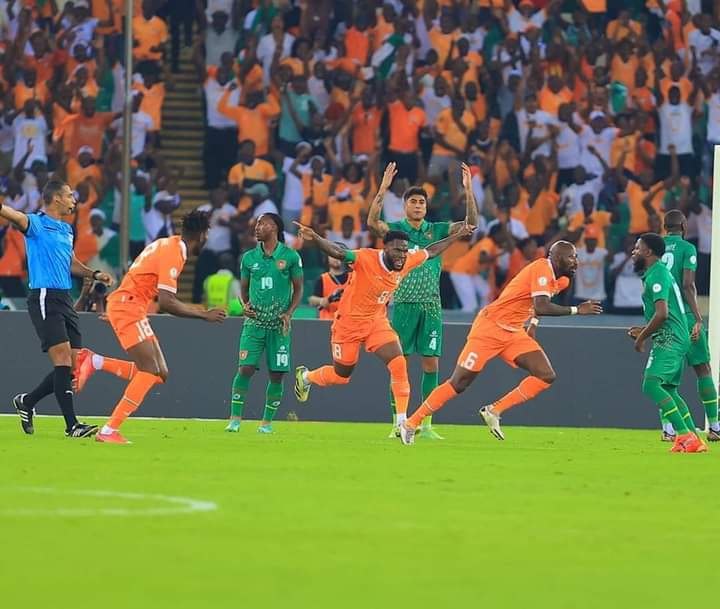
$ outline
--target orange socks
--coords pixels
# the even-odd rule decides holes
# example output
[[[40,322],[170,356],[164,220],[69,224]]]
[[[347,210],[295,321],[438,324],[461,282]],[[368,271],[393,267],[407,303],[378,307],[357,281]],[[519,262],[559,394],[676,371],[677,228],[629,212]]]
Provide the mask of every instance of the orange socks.
[[[142,371],[138,371],[128,385],[124,394],[115,408],[106,426],[116,431],[121,425],[140,405],[149,391],[154,385],[163,383],[162,379],[158,376]]]
[[[458,394],[448,380],[434,389],[423,403],[407,421],[406,426],[412,429],[418,427],[426,416],[430,416],[444,406],[446,402],[457,396]]]
[[[335,372],[334,367],[330,365],[327,365],[320,368],[307,372],[307,380],[312,384],[320,386],[326,386],[342,384],[346,384],[350,382],[350,377],[342,377]]]
[[[105,372],[107,372],[125,380],[132,380],[136,372],[136,367],[134,362],[104,357],[101,368]]]
[[[388,363],[387,367],[390,373],[390,379],[391,389],[395,402],[395,408],[398,415],[406,415],[410,394],[410,386],[408,377],[406,361],[403,356],[397,356]]]
[[[498,415],[511,408],[535,397],[543,391],[549,388],[550,384],[545,382],[538,378],[533,376],[529,376],[522,380],[519,385],[497,401],[492,406],[493,411]]]

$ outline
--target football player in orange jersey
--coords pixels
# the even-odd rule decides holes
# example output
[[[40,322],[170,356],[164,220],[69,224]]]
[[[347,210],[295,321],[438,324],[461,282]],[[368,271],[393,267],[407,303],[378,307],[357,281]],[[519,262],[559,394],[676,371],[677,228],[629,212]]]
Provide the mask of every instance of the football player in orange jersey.
[[[202,319],[211,322],[222,322],[227,315],[223,309],[204,310],[182,303],[176,296],[178,278],[185,264],[188,253],[197,256],[206,242],[209,228],[209,217],[205,212],[192,211],[183,217],[181,235],[160,239],[148,245],[135,260],[116,291],[108,299],[107,317],[121,345],[135,364],[128,367],[129,384],[107,423],[95,437],[98,442],[125,444],[129,442],[118,432],[119,427],[139,406],[148,392],[155,384],[164,383],[168,374],[167,364],[147,317],[148,306],[157,295],[160,309],[175,316]]]
[[[391,389],[395,398],[398,422],[405,420],[410,392],[406,363],[397,334],[390,325],[387,315],[387,304],[402,280],[410,271],[445,251],[451,243],[472,233],[475,227],[465,224],[451,236],[431,244],[427,248],[408,252],[408,234],[402,231],[388,231],[383,238],[384,248],[380,250],[369,248],[348,250],[318,235],[311,229],[296,223],[299,227],[299,234],[303,239],[313,241],[327,255],[352,265],[353,271],[340,301],[331,330],[331,346],[334,363],[311,371],[304,366],[297,366],[295,388],[296,396],[300,402],[307,401],[311,384],[324,386],[348,383],[358,359],[361,345],[369,352],[375,353],[389,369],[391,380]]]
[[[475,319],[452,376],[432,392],[418,409],[400,427],[401,440],[405,445],[414,443],[415,431],[425,416],[432,415],[448,401],[467,389],[489,360],[499,356],[512,367],[520,367],[529,372],[529,376],[523,379],[518,386],[497,401],[480,409],[479,413],[495,437],[504,441],[504,435],[500,427],[500,416],[506,410],[532,398],[550,387],[556,376],[548,357],[534,338],[538,320],[536,316],[593,315],[603,313],[599,303],[587,301],[577,306],[563,306],[552,303],[551,298],[568,287],[577,269],[577,253],[574,245],[566,241],[558,241],[550,249],[548,258],[539,259],[529,264],[507,285],[498,298],[480,311]]]

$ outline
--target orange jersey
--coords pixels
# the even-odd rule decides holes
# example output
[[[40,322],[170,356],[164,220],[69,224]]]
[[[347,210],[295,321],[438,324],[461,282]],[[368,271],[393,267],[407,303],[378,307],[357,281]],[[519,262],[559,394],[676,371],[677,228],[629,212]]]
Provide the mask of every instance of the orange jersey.
[[[556,278],[551,263],[546,257],[535,261],[526,266],[503,290],[497,300],[491,303],[480,312],[479,316],[488,318],[504,329],[518,332],[533,314],[533,297],[544,295],[552,297],[569,286],[570,280],[566,277]]]
[[[111,301],[126,302],[130,300],[146,307],[156,298],[160,289],[176,294],[178,278],[185,264],[187,257],[186,246],[179,235],[167,238],[162,238],[148,245],[135,260],[116,291],[110,297]]]
[[[353,265],[353,271],[338,306],[338,316],[359,319],[370,319],[386,315],[386,306],[391,296],[398,287],[401,281],[410,271],[424,263],[428,258],[428,253],[424,249],[408,253],[404,268],[400,271],[391,271],[386,268],[383,258],[383,250],[364,248],[351,251],[355,258]]]

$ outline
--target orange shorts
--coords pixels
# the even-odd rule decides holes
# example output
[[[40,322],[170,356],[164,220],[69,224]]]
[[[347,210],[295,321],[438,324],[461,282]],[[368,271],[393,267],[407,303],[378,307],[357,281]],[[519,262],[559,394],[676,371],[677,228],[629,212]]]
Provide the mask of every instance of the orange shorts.
[[[107,316],[112,328],[122,347],[125,351],[146,340],[151,339],[155,339],[155,335],[147,317],[147,309],[145,305],[141,305],[128,303],[115,303],[111,301],[108,303]]]
[[[535,339],[531,338],[524,329],[513,333],[500,327],[493,321],[483,317],[476,317],[468,336],[464,347],[457,361],[458,366],[473,372],[480,372],[489,360],[499,356],[508,364],[513,367],[517,367],[515,360],[518,356],[535,351],[543,351]]]
[[[333,322],[331,332],[331,344],[333,360],[339,364],[354,365],[359,359],[360,346],[364,344],[365,350],[371,353],[386,344],[400,341],[398,336],[391,326],[386,316],[369,319],[356,319],[345,317],[341,319],[337,319]]]

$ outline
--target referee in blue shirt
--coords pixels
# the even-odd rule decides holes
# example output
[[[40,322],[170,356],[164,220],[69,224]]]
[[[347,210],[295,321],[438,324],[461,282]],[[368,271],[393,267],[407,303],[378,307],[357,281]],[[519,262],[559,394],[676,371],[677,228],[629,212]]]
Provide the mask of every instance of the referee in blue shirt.
[[[75,415],[73,401],[72,376],[77,353],[82,346],[78,315],[74,309],[70,294],[72,283],[71,276],[90,277],[109,286],[113,283],[112,277],[102,271],[94,271],[78,261],[73,252],[73,229],[66,219],[75,212],[76,203],[73,191],[64,181],[50,180],[42,191],[44,210],[35,214],[24,214],[0,203],[0,217],[7,219],[25,234],[25,238],[30,288],[28,307],[31,319],[41,342],[42,350],[48,353],[54,368],[32,392],[15,396],[13,402],[25,433],[34,434],[33,419],[36,404],[43,398],[54,393],[66,423],[65,435],[76,438],[92,436],[97,430],[97,426],[79,423]]]

